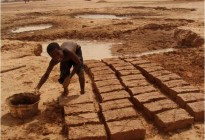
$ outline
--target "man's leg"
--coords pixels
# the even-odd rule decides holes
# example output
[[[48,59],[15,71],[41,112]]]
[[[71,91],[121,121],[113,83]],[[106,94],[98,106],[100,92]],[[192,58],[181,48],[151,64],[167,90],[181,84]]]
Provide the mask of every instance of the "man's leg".
[[[85,92],[85,82],[84,71],[81,67],[81,70],[77,73],[79,80],[81,90],[81,94],[84,94]]]
[[[81,90],[81,94],[84,94],[85,90],[85,84],[84,69],[83,58],[82,53],[80,45],[76,52],[77,55],[82,63],[81,67],[80,68],[77,72],[77,73],[79,80]]]

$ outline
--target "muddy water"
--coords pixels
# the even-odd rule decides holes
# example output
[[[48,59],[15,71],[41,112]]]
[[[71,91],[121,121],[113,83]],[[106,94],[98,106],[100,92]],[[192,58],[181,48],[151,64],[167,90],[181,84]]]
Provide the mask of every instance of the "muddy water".
[[[112,58],[113,56],[111,52],[111,48],[113,43],[103,42],[87,41],[71,40],[57,40],[53,41],[44,43],[42,43],[43,51],[41,55],[47,57],[49,57],[50,60],[50,58],[46,51],[47,45],[52,42],[57,42],[60,46],[63,42],[68,41],[73,41],[79,44],[81,47],[84,60],[89,60],[91,59],[100,60],[104,58]]]
[[[110,15],[102,14],[86,14],[84,15],[78,15],[74,17],[76,18],[80,18],[95,19],[131,19],[129,17],[123,16]]]
[[[24,32],[37,30],[41,30],[46,29],[52,27],[52,25],[50,24],[42,24],[40,25],[34,25],[21,27],[11,30],[12,33],[19,33]]]

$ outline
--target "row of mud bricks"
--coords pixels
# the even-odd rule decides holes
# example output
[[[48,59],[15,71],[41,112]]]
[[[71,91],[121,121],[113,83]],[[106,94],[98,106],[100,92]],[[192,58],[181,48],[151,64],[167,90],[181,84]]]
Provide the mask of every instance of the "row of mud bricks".
[[[158,64],[147,61],[137,57],[124,57],[120,58],[114,58],[104,59],[100,61],[96,60],[90,60],[85,62],[85,69],[92,81],[93,86],[93,90],[97,99],[97,106],[94,104],[92,99],[87,94],[71,99],[64,108],[65,122],[66,126],[68,126],[68,139],[101,139],[120,140],[145,139],[146,129],[143,125],[140,119],[138,119],[139,114],[143,113],[145,117],[153,121],[156,126],[161,130],[166,132],[190,126],[196,121],[203,121],[204,115],[204,97],[202,93],[200,93],[199,89],[186,82],[179,76],[165,69]]]

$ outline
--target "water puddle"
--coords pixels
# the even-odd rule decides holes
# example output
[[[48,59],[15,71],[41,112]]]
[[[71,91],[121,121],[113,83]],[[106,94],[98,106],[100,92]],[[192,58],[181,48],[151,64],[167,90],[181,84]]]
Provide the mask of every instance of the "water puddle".
[[[60,46],[63,42],[70,41],[72,41],[78,43],[81,47],[82,52],[84,60],[88,60],[92,59],[99,60],[106,58],[112,58],[113,56],[111,52],[111,50],[113,43],[104,42],[88,41],[82,41],[76,40],[78,41],[72,40],[63,40],[65,41],[60,40],[57,40],[48,42],[42,44],[43,50],[42,54],[40,55],[42,56],[49,57],[51,59],[49,55],[48,55],[46,50],[49,43],[53,42],[57,42]]]
[[[110,15],[104,14],[85,14],[83,15],[79,15],[75,16],[75,18],[79,18],[94,19],[131,19],[129,17],[123,16]]]
[[[19,33],[24,32],[37,30],[41,30],[46,29],[52,27],[52,25],[50,24],[42,24],[40,25],[33,25],[21,27],[11,30],[12,33]]]
[[[177,49],[173,48],[165,48],[167,49],[163,49],[148,51],[144,52],[134,55],[136,57],[140,57],[154,54],[158,54],[162,53],[171,52],[177,51]],[[128,56],[130,55],[126,55],[124,56]]]

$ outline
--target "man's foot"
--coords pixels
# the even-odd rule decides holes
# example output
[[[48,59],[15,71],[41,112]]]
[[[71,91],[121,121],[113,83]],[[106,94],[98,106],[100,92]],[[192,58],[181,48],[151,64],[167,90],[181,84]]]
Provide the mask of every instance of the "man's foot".
[[[81,95],[85,94],[85,92],[84,91],[80,91]]]

